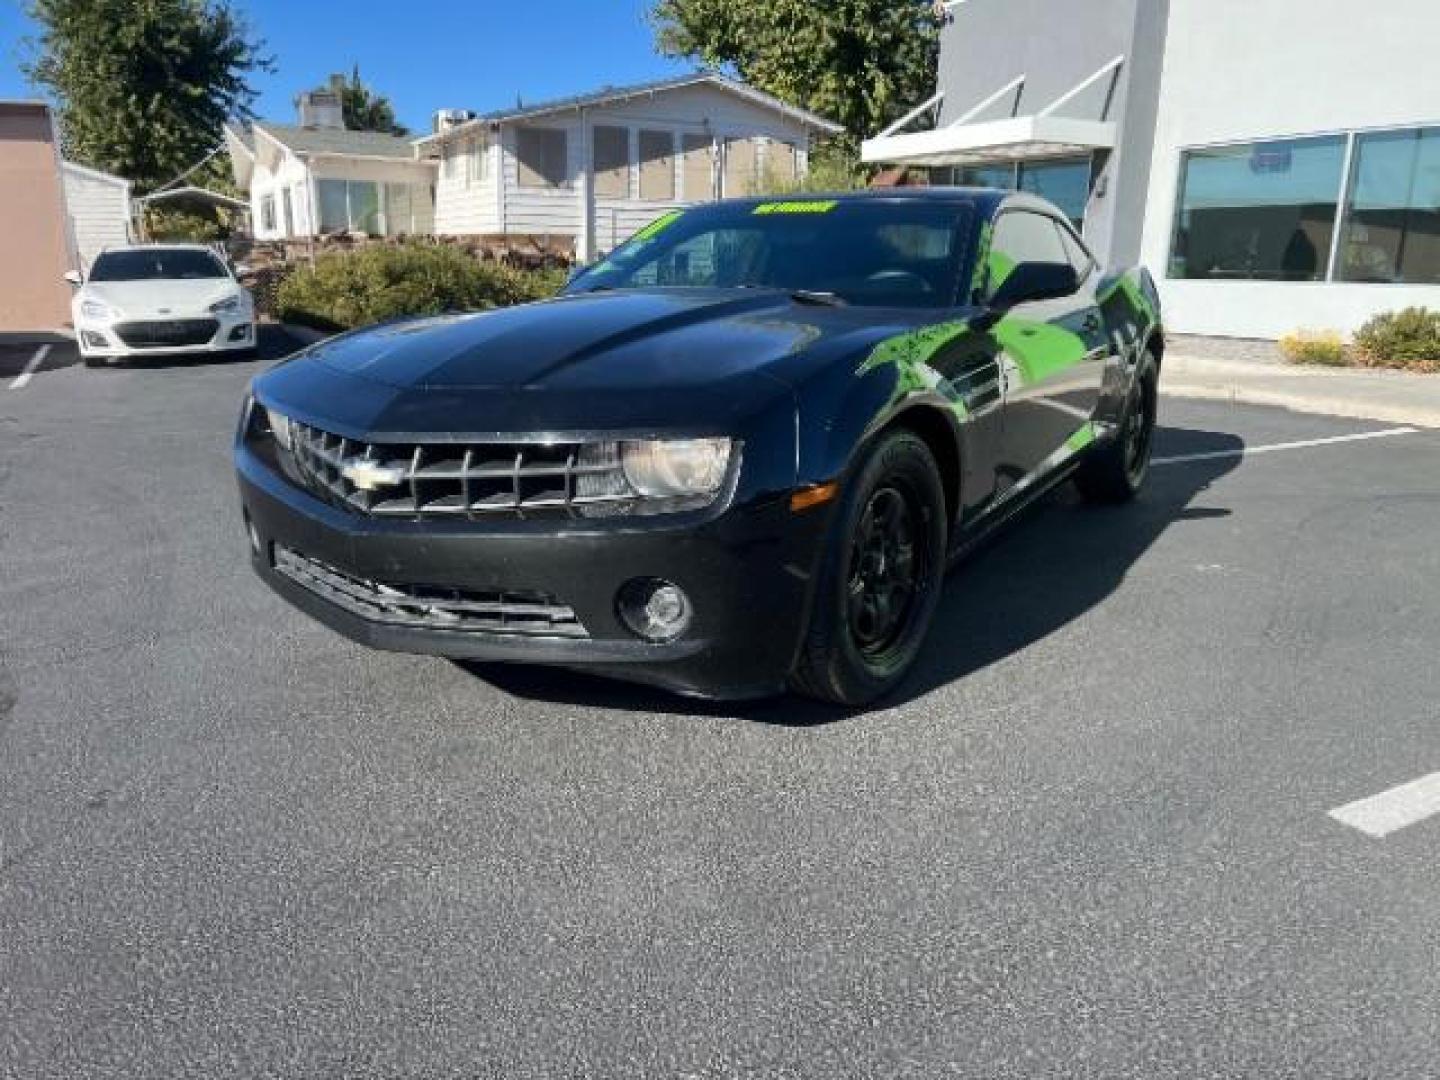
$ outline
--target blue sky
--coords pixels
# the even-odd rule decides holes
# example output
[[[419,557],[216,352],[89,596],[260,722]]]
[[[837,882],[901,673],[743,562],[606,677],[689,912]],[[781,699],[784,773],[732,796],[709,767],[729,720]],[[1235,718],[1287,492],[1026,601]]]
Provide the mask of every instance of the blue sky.
[[[285,123],[293,119],[292,97],[300,90],[323,81],[327,74],[359,64],[365,81],[392,99],[401,122],[416,130],[428,128],[431,111],[444,107],[492,109],[513,105],[518,94],[529,101],[661,77],[693,67],[657,56],[647,21],[648,0],[405,0],[401,4],[364,0],[234,0],[277,59],[277,72],[254,80],[261,95],[255,107],[260,115]],[[19,71],[23,38],[33,33],[21,0],[0,0],[0,99],[37,96]]]

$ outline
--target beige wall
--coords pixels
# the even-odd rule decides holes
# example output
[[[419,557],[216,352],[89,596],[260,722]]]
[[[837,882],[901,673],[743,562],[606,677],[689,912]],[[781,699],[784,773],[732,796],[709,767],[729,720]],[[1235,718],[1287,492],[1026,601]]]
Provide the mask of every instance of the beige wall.
[[[52,330],[69,323],[69,289],[61,276],[71,266],[61,183],[48,110],[42,105],[30,103],[0,103],[0,238],[0,331]]]

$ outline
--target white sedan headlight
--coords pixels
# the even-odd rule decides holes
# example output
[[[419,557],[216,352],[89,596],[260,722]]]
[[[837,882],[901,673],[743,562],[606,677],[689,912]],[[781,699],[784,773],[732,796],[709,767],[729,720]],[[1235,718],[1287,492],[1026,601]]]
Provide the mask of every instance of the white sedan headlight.
[[[717,492],[725,478],[731,456],[732,444],[729,438],[698,438],[700,439],[631,441],[622,444],[622,462],[625,475],[631,486],[642,496],[659,497],[711,494]]]
[[[208,309],[211,313],[218,314],[229,314],[237,312],[241,306],[241,299],[237,296],[230,296],[211,304]]]
[[[97,300],[88,299],[81,302],[80,307],[82,316],[88,319],[105,320],[110,319],[114,314],[109,306]]]

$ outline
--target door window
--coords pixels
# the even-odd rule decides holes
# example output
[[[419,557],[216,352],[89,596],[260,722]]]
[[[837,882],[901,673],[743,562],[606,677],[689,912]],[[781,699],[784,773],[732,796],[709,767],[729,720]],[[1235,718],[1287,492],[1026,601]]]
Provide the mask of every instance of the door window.
[[[993,232],[986,270],[987,278],[986,297],[992,297],[1017,266],[1026,262],[1069,263],[1069,259],[1056,222],[1048,216],[1021,210],[1003,212],[997,219]]]

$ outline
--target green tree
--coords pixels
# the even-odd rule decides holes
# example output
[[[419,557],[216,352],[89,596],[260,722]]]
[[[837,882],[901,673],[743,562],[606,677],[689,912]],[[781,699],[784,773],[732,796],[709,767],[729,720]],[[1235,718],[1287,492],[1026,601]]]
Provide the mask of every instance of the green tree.
[[[353,68],[350,80],[341,84],[340,91],[344,122],[349,130],[382,132],[402,136],[409,135],[408,129],[396,121],[392,105],[387,97],[375,93],[362,82],[358,65]]]
[[[32,0],[28,11],[41,30],[31,45],[33,58],[23,66],[30,81],[53,96],[60,119],[63,148],[70,159],[129,178],[141,193],[164,183],[205,156],[221,142],[223,123],[230,117],[249,118],[256,93],[248,82],[252,73],[273,70],[273,63],[227,0]]]
[[[844,126],[849,150],[933,94],[937,75],[939,29],[943,15],[930,0],[708,0],[657,0],[651,14],[661,52],[733,70],[746,82],[781,99],[828,117]]]

